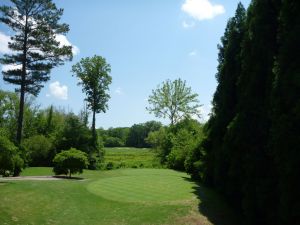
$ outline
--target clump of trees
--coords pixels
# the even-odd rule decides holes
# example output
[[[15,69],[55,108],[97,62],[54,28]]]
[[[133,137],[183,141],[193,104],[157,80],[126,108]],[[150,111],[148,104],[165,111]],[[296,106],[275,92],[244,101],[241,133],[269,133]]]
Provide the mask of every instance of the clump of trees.
[[[170,168],[178,170],[185,171],[191,174],[194,169],[194,163],[196,162],[195,157],[198,153],[198,146],[200,145],[203,138],[203,125],[196,120],[187,118],[171,126],[162,127],[156,131],[150,132],[146,140],[154,149],[157,154],[161,160],[161,163],[166,165]]]
[[[70,178],[72,174],[78,173],[82,173],[84,168],[85,169],[88,167],[89,163],[88,159],[87,154],[81,151],[74,148],[71,148],[71,149],[64,151],[61,152],[56,155],[53,160],[54,164],[54,166],[53,170],[56,175],[65,174],[65,175],[69,175]]]
[[[199,117],[199,107],[198,94],[192,93],[191,88],[186,85],[186,81],[179,79],[173,81],[169,80],[164,82],[153,91],[148,100],[150,106],[147,108],[150,113],[154,113],[158,117],[169,118],[170,122],[170,126],[161,127],[155,131],[151,131],[145,141],[152,146],[161,160],[161,163],[165,164],[170,168],[185,171],[192,173],[198,165],[197,164],[199,160],[196,160],[196,156],[200,154],[198,148],[203,138],[203,132],[202,125],[198,121],[191,118],[192,117]]]
[[[0,91],[0,136],[6,139],[8,141],[3,142],[3,149],[15,149],[9,152],[16,152],[17,155],[21,157],[24,162],[22,165],[27,166],[53,166],[53,159],[55,155],[65,149],[75,148],[89,154],[94,149],[92,133],[91,130],[86,122],[86,118],[80,112],[78,116],[71,112],[67,112],[62,108],[55,108],[51,106],[45,109],[40,109],[31,98],[25,101],[25,112],[23,132],[23,139],[20,146],[14,144],[15,138],[15,131],[17,124],[16,115],[19,103],[18,97],[16,93]],[[94,170],[97,166],[97,163],[104,159],[95,155],[95,165]],[[5,158],[8,152],[1,149],[0,156]],[[0,167],[5,169],[1,171],[5,171],[9,170],[0,163]],[[12,167],[10,167],[9,171],[13,171]],[[18,173],[10,173],[15,175]]]

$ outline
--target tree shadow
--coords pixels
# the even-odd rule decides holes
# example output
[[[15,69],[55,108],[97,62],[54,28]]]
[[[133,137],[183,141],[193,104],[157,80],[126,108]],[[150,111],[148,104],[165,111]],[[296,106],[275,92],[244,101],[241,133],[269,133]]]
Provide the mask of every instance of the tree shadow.
[[[198,211],[208,219],[212,224],[217,225],[237,225],[241,224],[241,218],[238,212],[233,209],[226,201],[222,196],[215,191],[198,182],[196,182],[189,178],[184,178],[185,180],[194,184],[193,188],[193,192],[197,197],[199,201],[198,207]]]
[[[12,184],[12,182],[10,181],[0,180],[0,186],[3,185]]]
[[[55,175],[51,177],[62,179],[71,180],[83,180],[86,178],[78,177],[71,177],[64,175]]]

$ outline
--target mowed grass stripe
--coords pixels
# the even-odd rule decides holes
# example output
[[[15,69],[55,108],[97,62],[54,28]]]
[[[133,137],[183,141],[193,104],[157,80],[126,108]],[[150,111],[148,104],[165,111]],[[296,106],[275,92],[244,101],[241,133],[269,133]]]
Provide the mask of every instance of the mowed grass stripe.
[[[196,184],[185,179],[181,173],[163,170],[150,170],[144,169],[137,172],[134,170],[126,170],[123,172],[124,176],[101,179],[92,183],[88,186],[88,190],[104,198],[115,201],[128,202],[156,202],[173,201],[191,199],[194,197],[193,191]]]

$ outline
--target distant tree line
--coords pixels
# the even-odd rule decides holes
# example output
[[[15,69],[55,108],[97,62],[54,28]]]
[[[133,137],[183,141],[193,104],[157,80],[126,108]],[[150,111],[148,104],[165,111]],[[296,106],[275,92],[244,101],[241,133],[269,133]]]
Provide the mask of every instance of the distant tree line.
[[[147,148],[151,147],[151,144],[146,141],[146,139],[151,131],[152,132],[159,130],[162,126],[163,125],[159,122],[155,121],[148,121],[148,122],[137,124],[132,125],[134,126],[128,127],[124,127],[110,128],[106,130],[102,128],[97,129],[100,138],[101,138],[102,142],[105,147],[130,147],[143,148]]]

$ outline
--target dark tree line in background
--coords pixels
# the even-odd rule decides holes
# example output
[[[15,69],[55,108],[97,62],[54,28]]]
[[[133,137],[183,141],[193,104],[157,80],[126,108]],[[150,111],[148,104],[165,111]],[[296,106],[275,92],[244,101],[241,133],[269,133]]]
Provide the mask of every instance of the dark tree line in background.
[[[98,128],[98,133],[105,147],[128,147],[147,148],[151,147],[151,144],[146,141],[146,139],[151,131],[152,132],[159,130],[162,126],[163,125],[159,122],[155,121],[149,121],[145,123],[135,124],[130,127],[124,127],[110,128],[106,130],[102,128]]]
[[[218,86],[213,99],[213,109],[211,117],[206,126],[206,137],[201,145],[204,152],[204,166],[201,171],[197,171],[195,175],[203,179],[207,183],[226,195],[235,206],[242,211],[247,224],[297,224],[300,220],[300,187],[299,183],[300,167],[300,150],[299,146],[300,128],[300,18],[299,14],[300,4],[299,0],[275,0],[269,1],[253,0],[246,12],[240,3],[235,16],[229,20],[219,50],[219,63],[217,76]]]

